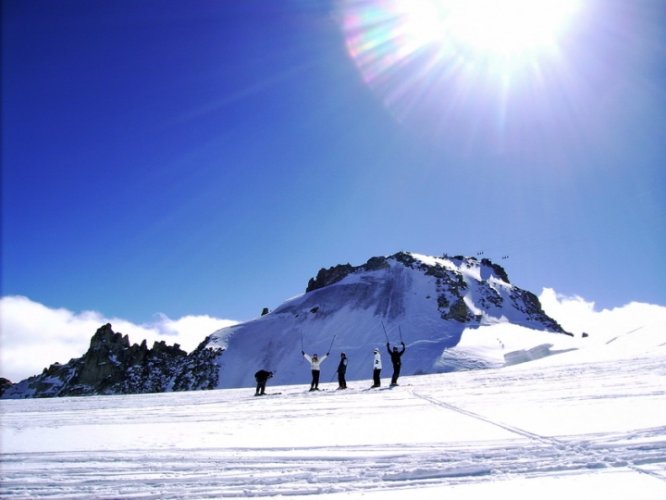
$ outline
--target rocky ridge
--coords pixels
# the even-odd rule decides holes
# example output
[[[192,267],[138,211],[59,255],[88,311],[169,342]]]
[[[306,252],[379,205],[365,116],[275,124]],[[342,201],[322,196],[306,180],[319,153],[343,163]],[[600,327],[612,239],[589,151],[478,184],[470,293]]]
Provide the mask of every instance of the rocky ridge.
[[[98,329],[91,339],[89,349],[83,356],[71,360],[65,364],[55,363],[44,369],[43,373],[6,388],[3,397],[9,397],[18,394],[28,397],[79,396],[97,394],[124,394],[158,392],[172,390],[174,384],[173,375],[183,365],[187,355],[177,344],[170,346],[163,342],[155,342],[152,348],[148,348],[145,340],[140,344],[130,345],[128,337],[113,331],[111,324],[105,324]]]

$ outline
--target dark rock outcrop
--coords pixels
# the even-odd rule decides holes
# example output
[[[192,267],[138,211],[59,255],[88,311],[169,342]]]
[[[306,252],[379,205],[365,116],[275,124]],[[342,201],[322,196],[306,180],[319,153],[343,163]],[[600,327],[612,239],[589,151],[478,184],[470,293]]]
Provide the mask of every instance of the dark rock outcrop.
[[[442,319],[456,321],[462,323],[470,322],[476,319],[474,315],[464,301],[463,298],[460,298],[451,305],[446,313],[442,315]]]
[[[518,288],[514,288],[511,295],[511,299],[516,309],[525,313],[527,317],[533,321],[538,322],[546,326],[549,330],[554,331],[568,335],[573,337],[573,334],[567,332],[553,319],[546,314],[543,310],[540,302],[537,296],[531,292]]]
[[[507,283],[511,283],[510,282],[508,275],[503,267],[498,264],[494,263],[487,258],[483,258],[481,261],[482,266],[491,269],[493,274],[498,278]]]
[[[217,387],[219,379],[219,368],[216,362],[217,358],[224,353],[224,349],[210,347],[208,344],[210,337],[206,337],[192,353],[187,358],[179,368],[174,378],[173,391],[202,390],[208,390]]]
[[[11,381],[5,378],[1,377],[0,378],[0,397],[2,396],[5,391],[6,390],[13,385]]]
[[[100,394],[123,394],[161,392],[171,389],[171,380],[187,358],[187,353],[179,348],[178,344],[171,346],[162,341],[154,343],[152,348],[148,349],[145,340],[139,345],[135,344],[131,345],[127,336],[114,332],[110,323],[99,328],[91,339],[89,349],[82,357],[73,359],[65,364],[56,363],[44,369],[41,375],[35,376],[12,386],[4,392],[3,397],[37,397],[74,396]]]
[[[338,265],[327,269],[321,268],[314,279],[310,279],[306,289],[306,293],[331,285],[343,279],[357,269],[348,264],[344,265]]]

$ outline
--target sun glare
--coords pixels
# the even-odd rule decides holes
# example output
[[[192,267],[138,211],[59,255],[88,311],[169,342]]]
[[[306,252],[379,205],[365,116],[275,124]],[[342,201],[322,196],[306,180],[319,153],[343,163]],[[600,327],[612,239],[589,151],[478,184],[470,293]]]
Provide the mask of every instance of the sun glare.
[[[576,9],[577,0],[438,0],[399,2],[405,31],[409,33],[423,45],[429,44],[442,45],[445,49],[454,48],[473,56],[487,57],[514,58],[527,54],[531,56],[538,51],[551,48],[556,45],[560,33]]]
[[[572,44],[567,38],[575,18],[582,18],[583,0],[344,0],[341,5],[341,25],[349,54],[357,66],[366,84],[376,92],[399,121],[418,114],[447,116],[456,110],[468,109],[483,101],[495,105],[499,111],[498,123],[504,123],[513,96],[532,93],[536,100],[545,101],[545,88],[559,78],[567,78],[567,60]]]
[[[540,59],[557,53],[558,45],[569,20],[573,18],[579,8],[580,0],[347,0],[342,8],[343,26],[349,52],[361,67],[366,77],[371,79],[398,64],[406,63],[427,53],[433,64],[453,60],[495,69],[505,73],[512,68],[534,65]]]

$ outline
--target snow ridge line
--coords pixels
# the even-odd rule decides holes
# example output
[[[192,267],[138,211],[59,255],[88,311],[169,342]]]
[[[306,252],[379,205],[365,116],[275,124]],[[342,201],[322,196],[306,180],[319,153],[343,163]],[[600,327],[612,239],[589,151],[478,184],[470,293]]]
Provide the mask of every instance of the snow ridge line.
[[[600,453],[581,443],[575,444],[570,444],[553,437],[548,437],[533,433],[510,425],[495,421],[476,413],[456,406],[436,398],[410,390],[415,397],[422,399],[434,405],[468,416],[530,439],[535,440],[554,447],[563,453],[573,452],[579,454],[591,456],[596,460],[608,467],[615,466],[609,462],[607,458]],[[655,472],[638,467],[630,461],[622,461],[619,462],[624,466],[639,473],[645,474],[662,481],[666,482],[666,477]]]

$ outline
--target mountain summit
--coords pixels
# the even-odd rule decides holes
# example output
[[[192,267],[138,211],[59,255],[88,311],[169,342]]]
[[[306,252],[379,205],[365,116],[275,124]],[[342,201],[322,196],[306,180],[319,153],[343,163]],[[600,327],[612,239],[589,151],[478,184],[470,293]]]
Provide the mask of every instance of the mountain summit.
[[[301,352],[324,354],[330,351],[332,357],[322,364],[322,377],[327,380],[334,374],[339,353],[344,351],[349,359],[347,377],[351,380],[370,377],[373,348],[379,347],[386,356],[385,344],[388,340],[392,346],[404,340],[408,353],[404,356],[403,375],[422,374],[463,369],[469,366],[469,359],[457,363],[455,356],[443,354],[458,343],[464,330],[499,323],[509,323],[530,329],[561,334],[566,333],[557,322],[545,314],[537,297],[532,293],[513,286],[503,268],[487,259],[457,256],[432,257],[411,253],[401,252],[388,257],[373,257],[361,266],[342,265],[320,270],[315,278],[311,279],[304,294],[286,302],[271,312],[255,320],[219,330],[208,337],[189,357],[193,360],[200,356],[213,361],[218,368],[217,373],[208,372],[206,380],[193,380],[190,389],[202,388],[211,383],[215,387],[237,387],[253,385],[253,372],[263,367],[275,372],[275,384],[306,383],[309,377],[309,368],[301,356]]]
[[[43,397],[65,395],[133,393],[241,387],[254,386],[254,373],[261,368],[275,372],[275,384],[307,383],[311,371],[300,352],[331,354],[322,365],[322,382],[334,377],[340,353],[345,352],[348,358],[347,380],[368,378],[371,372],[372,350],[379,347],[390,367],[385,345],[388,341],[392,347],[404,342],[407,348],[403,361],[402,375],[423,374],[458,370],[485,366],[483,360],[475,360],[454,350],[464,331],[502,323],[553,334],[566,334],[561,326],[545,314],[536,295],[511,284],[505,269],[489,260],[458,256],[431,257],[413,253],[400,252],[387,257],[373,257],[361,266],[341,265],[321,270],[309,282],[305,293],[254,320],[213,332],[188,356],[176,346],[172,348],[160,343],[149,350],[145,344],[130,346],[126,336],[112,332],[111,325],[105,325],[94,335],[88,353],[64,365],[54,364],[41,374],[9,387],[2,397]]]

